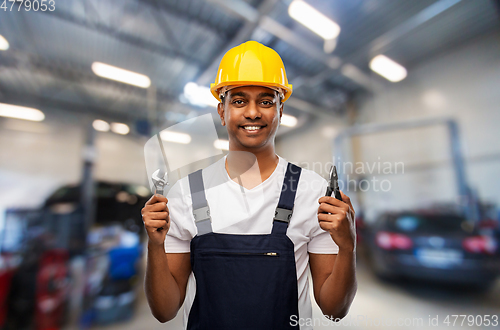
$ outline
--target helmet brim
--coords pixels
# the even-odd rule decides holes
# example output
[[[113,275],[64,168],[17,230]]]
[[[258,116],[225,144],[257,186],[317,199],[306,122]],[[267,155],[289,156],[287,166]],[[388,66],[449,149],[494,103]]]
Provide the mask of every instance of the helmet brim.
[[[222,102],[220,98],[219,93],[220,88],[227,86],[238,86],[236,87],[245,86],[259,86],[266,87],[279,88],[283,89],[284,99],[280,102],[285,102],[289,98],[292,93],[293,87],[291,84],[284,85],[275,83],[265,83],[258,81],[237,81],[233,82],[229,81],[217,84],[213,83],[212,82],[210,90],[213,96],[220,102]]]

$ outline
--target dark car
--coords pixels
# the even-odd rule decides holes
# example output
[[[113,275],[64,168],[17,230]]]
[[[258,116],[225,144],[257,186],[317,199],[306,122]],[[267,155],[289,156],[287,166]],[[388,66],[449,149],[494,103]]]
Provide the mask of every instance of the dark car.
[[[132,184],[98,181],[94,183],[94,190],[95,212],[94,223],[98,225],[107,225],[115,223],[122,224],[129,229],[135,231],[141,231],[143,228],[141,214],[141,210],[151,195],[149,189],[144,186]],[[80,200],[80,185],[67,185],[58,189],[51,195],[47,199],[44,205],[44,209],[50,210],[56,214],[72,213],[78,207]]]
[[[368,251],[374,271],[378,276],[383,278],[406,277],[439,281],[445,281],[450,283],[474,284],[479,286],[486,287],[493,283],[500,273],[500,261],[498,247],[498,242],[494,235],[481,234],[478,228],[458,214],[443,213],[407,212],[383,214],[370,228],[367,232]]]

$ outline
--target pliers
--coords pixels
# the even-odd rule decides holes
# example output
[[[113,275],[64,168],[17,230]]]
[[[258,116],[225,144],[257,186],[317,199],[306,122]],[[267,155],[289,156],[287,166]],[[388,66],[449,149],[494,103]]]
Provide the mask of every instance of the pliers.
[[[342,202],[342,198],[339,190],[338,181],[338,177],[335,165],[332,165],[329,175],[329,184],[327,187],[326,194],[324,195],[328,196],[332,196],[332,193],[334,193],[334,197]]]

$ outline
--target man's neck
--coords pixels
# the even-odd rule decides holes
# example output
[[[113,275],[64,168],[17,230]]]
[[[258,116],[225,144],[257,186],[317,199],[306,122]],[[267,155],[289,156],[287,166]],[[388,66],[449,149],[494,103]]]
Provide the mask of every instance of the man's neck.
[[[274,148],[261,152],[253,152],[233,150],[228,153],[226,161],[226,169],[229,175],[233,179],[240,176],[247,176],[254,177],[253,181],[254,183],[258,176],[261,182],[266,180],[274,171],[279,162],[279,157],[275,154]]]

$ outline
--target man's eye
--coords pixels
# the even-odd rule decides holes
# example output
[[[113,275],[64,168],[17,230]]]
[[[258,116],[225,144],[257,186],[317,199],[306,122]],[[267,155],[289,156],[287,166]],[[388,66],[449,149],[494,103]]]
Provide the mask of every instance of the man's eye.
[[[242,100],[233,100],[232,104],[233,103],[234,104],[241,105],[245,102]]]
[[[274,104],[274,102],[267,100],[263,100],[261,103],[266,106],[269,106]]]

